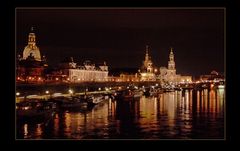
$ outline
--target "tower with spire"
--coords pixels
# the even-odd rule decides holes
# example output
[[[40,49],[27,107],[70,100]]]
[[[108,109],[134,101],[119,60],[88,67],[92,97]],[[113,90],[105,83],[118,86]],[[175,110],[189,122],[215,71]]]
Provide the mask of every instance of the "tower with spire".
[[[174,58],[173,49],[171,46],[170,51],[168,65],[168,69],[171,70],[175,70],[175,63]]]
[[[153,64],[151,60],[151,57],[149,55],[149,47],[150,46],[146,45],[146,49],[145,60],[143,62],[143,70],[147,71],[148,73],[152,73],[153,71]]]
[[[146,45],[146,49],[145,60],[143,62],[142,69],[140,70],[141,74],[140,72],[141,76],[141,81],[155,81],[156,79],[156,75],[154,73],[153,67],[153,63],[149,54],[149,47],[150,46]]]
[[[41,82],[43,79],[45,75],[43,74],[46,72],[44,72],[48,65],[47,65],[46,61],[46,57],[44,55],[41,59],[40,51],[36,44],[36,35],[35,35],[33,27],[32,27],[28,35],[28,39],[27,46],[26,45],[23,51],[23,54],[22,59],[20,55],[18,57],[16,67],[17,71],[17,80],[20,79],[25,81],[26,82],[30,81],[31,82]]]
[[[23,59],[28,59],[26,58],[30,57],[36,60],[37,61],[41,61],[41,58],[40,51],[36,44],[36,35],[35,35],[33,27],[31,27],[31,30],[28,36],[28,43],[26,47],[24,48],[23,55]]]

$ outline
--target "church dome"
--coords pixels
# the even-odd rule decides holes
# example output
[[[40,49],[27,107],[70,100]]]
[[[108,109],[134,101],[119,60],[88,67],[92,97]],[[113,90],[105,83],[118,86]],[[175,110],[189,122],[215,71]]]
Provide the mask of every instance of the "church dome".
[[[36,45],[36,38],[35,33],[31,32],[30,34],[29,32],[28,41],[28,45],[24,48],[23,55],[23,59],[27,59],[29,56],[34,58],[35,60],[40,61],[41,61],[41,57],[39,48]]]
[[[35,60],[40,61],[41,61],[41,58],[39,48],[37,46],[33,47],[32,47],[28,45],[24,48],[23,55],[23,59],[27,59],[29,56],[33,56]]]

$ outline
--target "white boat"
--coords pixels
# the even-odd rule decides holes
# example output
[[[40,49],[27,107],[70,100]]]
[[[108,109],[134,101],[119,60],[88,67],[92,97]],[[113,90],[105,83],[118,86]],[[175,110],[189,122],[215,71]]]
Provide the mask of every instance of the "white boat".
[[[109,97],[105,96],[99,95],[101,96],[94,96],[92,97],[93,101],[91,101],[95,104],[98,104],[107,99]]]

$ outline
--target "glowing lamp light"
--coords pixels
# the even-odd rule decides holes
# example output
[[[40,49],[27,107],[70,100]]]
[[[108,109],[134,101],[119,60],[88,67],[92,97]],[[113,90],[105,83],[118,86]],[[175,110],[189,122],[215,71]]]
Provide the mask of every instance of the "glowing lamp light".
[[[226,87],[223,85],[219,85],[218,88],[223,89]]]
[[[31,107],[27,106],[22,108],[25,110],[31,109],[29,108]]]
[[[73,90],[69,89],[69,93],[72,94],[73,94]]]
[[[57,81],[60,79],[58,78],[54,79]]]
[[[16,96],[19,96],[21,94],[18,92],[17,91]]]
[[[70,79],[71,78],[67,78],[68,82]]]
[[[49,93],[48,89],[47,91],[45,91],[46,94],[50,94]]]
[[[99,91],[101,91],[101,88],[98,88]]]

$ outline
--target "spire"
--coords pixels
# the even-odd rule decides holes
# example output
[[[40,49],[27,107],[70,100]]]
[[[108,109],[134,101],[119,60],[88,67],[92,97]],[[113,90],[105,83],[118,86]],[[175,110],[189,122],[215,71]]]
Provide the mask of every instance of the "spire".
[[[146,55],[148,55],[149,46],[147,44],[146,47]]]
[[[170,54],[173,54],[173,49],[174,48],[170,47],[171,51]]]
[[[170,51],[169,58],[171,61],[174,61],[174,58],[173,49],[174,48],[170,47]]]
[[[31,30],[31,32],[34,32],[34,27],[32,25]]]
[[[146,45],[146,50],[145,61],[148,61],[149,60],[149,56],[148,51],[149,51],[149,47],[150,46]]]
[[[34,31],[34,27],[31,27],[31,30],[28,37],[28,44],[32,47],[36,45],[36,37]]]
[[[35,60],[40,61],[41,61],[41,57],[39,49],[36,45],[36,36],[33,30],[35,29],[32,27],[31,26],[28,36],[28,43],[26,47],[24,48],[23,55],[23,59],[27,59],[28,57],[32,55],[35,59]]]
[[[175,63],[174,58],[173,49],[174,48],[170,47],[170,51],[168,65],[168,69],[175,69]]]

